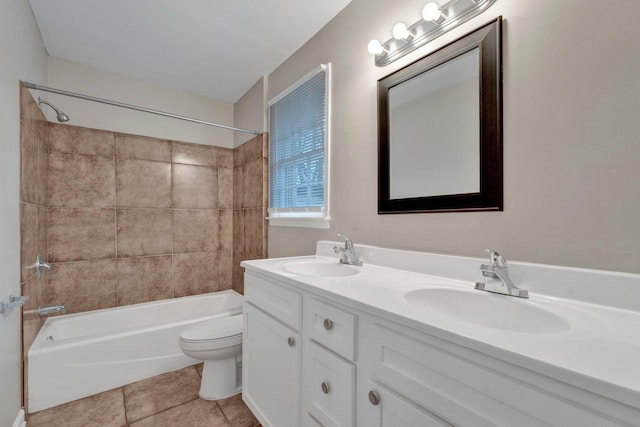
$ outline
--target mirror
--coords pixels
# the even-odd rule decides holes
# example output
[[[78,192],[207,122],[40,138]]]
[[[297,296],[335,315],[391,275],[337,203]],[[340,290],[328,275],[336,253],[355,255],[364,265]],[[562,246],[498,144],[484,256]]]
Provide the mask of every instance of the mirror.
[[[502,162],[501,17],[378,81],[379,137],[379,214],[445,211],[502,210]]]

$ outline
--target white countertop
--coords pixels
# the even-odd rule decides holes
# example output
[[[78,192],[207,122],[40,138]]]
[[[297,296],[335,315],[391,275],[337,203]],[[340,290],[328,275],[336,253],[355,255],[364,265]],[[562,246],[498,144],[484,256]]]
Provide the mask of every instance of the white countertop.
[[[455,307],[439,310],[425,310],[407,302],[403,296],[409,291],[432,287],[473,291],[474,282],[447,278],[373,264],[366,261],[357,274],[343,277],[316,277],[293,274],[284,269],[284,265],[289,262],[307,260],[338,262],[337,257],[314,256],[244,261],[241,265],[253,273],[265,275],[318,294],[333,298],[344,304],[406,325],[424,332],[573,385],[627,404],[640,409],[640,312],[537,293],[534,286],[529,286],[530,299],[514,298],[514,303],[534,306],[564,319],[569,324],[565,330],[549,333],[527,333],[494,328],[459,320],[456,316]],[[576,274],[581,277],[591,271],[530,264],[538,270],[557,268],[559,276]],[[622,274],[622,283],[612,283],[613,289],[636,282],[640,293],[640,276]],[[360,253],[372,254],[371,259],[379,257],[386,249],[355,246]],[[327,248],[333,242],[319,242],[317,254],[328,254]],[[468,265],[471,260],[474,264],[479,260],[469,258],[451,257],[453,261],[463,259]],[[556,294],[575,293],[558,285]],[[507,296],[484,293],[489,298],[513,298]],[[610,273],[613,282],[620,278],[620,273]],[[597,272],[599,281],[610,272]],[[520,267],[519,276],[526,276],[526,268]],[[482,277],[478,271],[473,273],[478,282]],[[442,255],[424,254],[425,257],[447,257]],[[590,290],[590,300],[598,293]],[[607,282],[601,284],[606,290]]]

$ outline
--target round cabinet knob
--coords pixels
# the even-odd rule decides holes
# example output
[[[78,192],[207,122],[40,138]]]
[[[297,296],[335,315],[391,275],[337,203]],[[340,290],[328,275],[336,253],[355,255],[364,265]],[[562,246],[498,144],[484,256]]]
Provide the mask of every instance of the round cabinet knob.
[[[330,389],[328,384],[325,382],[324,381],[321,385],[321,390],[322,388],[323,393],[328,394]]]
[[[333,327],[333,323],[330,319],[326,318],[325,317],[323,324],[325,329],[327,330],[331,330]]]
[[[293,347],[295,343],[295,339],[293,337],[289,337],[287,341],[289,346],[292,347]]]
[[[372,390],[373,391],[369,391],[368,396],[369,400],[372,405],[376,406],[379,404],[380,400],[378,393]]]

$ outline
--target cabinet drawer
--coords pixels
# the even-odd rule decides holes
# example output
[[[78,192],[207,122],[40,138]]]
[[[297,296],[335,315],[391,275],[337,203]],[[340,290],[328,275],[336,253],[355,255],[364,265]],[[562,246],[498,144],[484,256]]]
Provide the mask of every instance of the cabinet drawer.
[[[366,408],[361,411],[362,419],[358,419],[358,426],[375,427],[453,427],[452,425],[442,420],[433,414],[425,410],[406,400],[400,396],[375,383],[369,382],[369,387],[361,392],[365,394],[374,394],[376,400],[374,405],[370,400],[365,404]]]
[[[305,412],[303,418],[310,415],[325,427],[350,427],[354,425],[355,412],[355,366],[322,347],[311,341],[305,340],[303,351],[303,397]]]
[[[281,321],[287,325],[297,330],[301,330],[302,294],[298,292],[268,279],[254,276],[245,272],[245,291],[244,298],[245,302],[249,302],[265,311],[275,318]]]
[[[309,297],[305,299],[304,320],[304,331],[309,337],[318,342],[342,356],[350,360],[354,360],[355,351],[354,348],[354,337],[357,316],[353,314],[336,307],[334,303],[330,305],[315,297]]]
[[[611,427],[619,424],[611,420],[610,415],[597,414],[592,409],[564,398],[560,399],[556,393],[548,392],[528,382],[537,380],[527,371],[514,369],[507,363],[484,357],[476,352],[468,352],[462,348],[414,330],[382,323],[363,321],[361,325],[360,341],[362,345],[360,351],[367,356],[368,369],[375,381],[410,399],[453,425],[479,427],[514,425],[521,427],[531,427],[572,425],[584,427]],[[516,375],[527,375],[524,380]]]

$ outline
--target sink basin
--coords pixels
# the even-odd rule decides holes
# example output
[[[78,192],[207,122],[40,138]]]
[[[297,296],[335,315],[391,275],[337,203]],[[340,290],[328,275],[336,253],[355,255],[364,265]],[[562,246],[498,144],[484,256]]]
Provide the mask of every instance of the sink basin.
[[[403,298],[411,305],[451,319],[485,327],[523,333],[538,334],[558,334],[566,332],[570,329],[570,325],[566,320],[538,305],[530,300],[481,291],[475,291],[444,288],[425,288],[407,292]]]
[[[282,268],[287,272],[299,275],[319,277],[339,277],[350,276],[358,274],[359,270],[353,267],[347,265],[341,264],[337,261],[306,260],[304,261],[293,261],[283,264]]]

